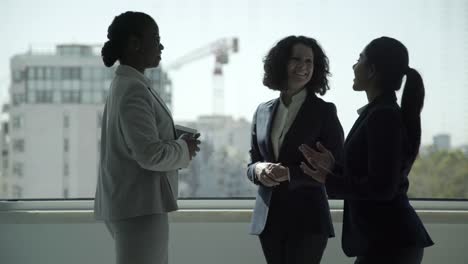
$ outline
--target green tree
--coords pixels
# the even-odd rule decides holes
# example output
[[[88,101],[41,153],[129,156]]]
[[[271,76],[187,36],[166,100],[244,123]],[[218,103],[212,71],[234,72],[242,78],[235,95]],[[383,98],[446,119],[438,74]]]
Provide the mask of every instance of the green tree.
[[[416,198],[467,199],[468,197],[468,156],[462,152],[455,150],[443,151],[437,150],[431,147],[426,153],[421,154],[415,162],[410,173],[409,180],[410,180],[409,197]]]

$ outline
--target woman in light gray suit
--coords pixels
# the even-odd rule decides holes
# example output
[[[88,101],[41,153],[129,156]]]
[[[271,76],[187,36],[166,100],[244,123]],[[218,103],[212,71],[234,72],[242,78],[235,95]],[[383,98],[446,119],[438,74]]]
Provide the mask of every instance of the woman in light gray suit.
[[[102,57],[105,65],[110,68],[117,60],[121,63],[117,68],[110,88],[103,115],[100,155],[100,164],[95,201],[95,215],[98,220],[104,220],[115,242],[117,264],[125,264],[168,263],[168,212],[177,210],[177,199],[178,187],[177,170],[188,166],[189,162],[199,149],[198,136],[183,135],[177,140],[171,113],[161,98],[151,87],[150,80],[144,76],[145,69],[158,66],[161,59],[161,52],[164,48],[160,41],[158,25],[149,15],[138,12],[126,12],[115,17],[108,29],[108,40],[102,49]]]

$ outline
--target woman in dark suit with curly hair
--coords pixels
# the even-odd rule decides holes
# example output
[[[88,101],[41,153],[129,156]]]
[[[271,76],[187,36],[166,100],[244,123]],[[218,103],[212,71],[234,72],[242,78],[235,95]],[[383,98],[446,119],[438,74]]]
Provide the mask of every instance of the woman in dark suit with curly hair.
[[[320,140],[339,159],[343,144],[344,137],[342,128],[337,116],[335,106],[318,98],[316,94],[324,95],[329,88],[328,84],[329,66],[327,57],[316,40],[302,36],[289,36],[278,42],[269,52],[264,61],[264,73],[263,84],[269,88],[280,92],[279,98],[260,104],[255,113],[252,124],[250,158],[247,173],[248,179],[259,187],[251,225],[251,234],[258,235],[267,263],[310,264],[320,262],[329,237],[334,235],[326,192],[324,186],[306,175],[299,167],[304,160],[298,148],[303,143],[313,145]]]

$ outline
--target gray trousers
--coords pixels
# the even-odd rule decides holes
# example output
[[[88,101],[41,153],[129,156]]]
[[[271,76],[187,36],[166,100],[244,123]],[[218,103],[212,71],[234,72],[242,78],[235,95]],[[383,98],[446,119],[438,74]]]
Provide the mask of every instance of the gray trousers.
[[[117,264],[168,264],[168,244],[169,236],[168,213],[157,214],[141,216],[115,221],[106,221],[105,223],[115,242],[116,260]]]

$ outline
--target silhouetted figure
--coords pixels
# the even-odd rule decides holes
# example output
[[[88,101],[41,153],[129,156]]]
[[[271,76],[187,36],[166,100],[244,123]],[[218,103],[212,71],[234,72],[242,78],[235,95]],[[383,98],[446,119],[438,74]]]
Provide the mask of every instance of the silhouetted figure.
[[[407,195],[409,173],[418,153],[421,139],[421,125],[420,116],[424,99],[424,87],[422,79],[418,72],[409,66],[408,52],[405,46],[397,40],[387,37],[381,37],[370,42],[361,53],[357,62],[353,67],[355,77],[353,87],[354,91],[366,91],[369,104],[358,110],[359,117],[350,131],[345,142],[343,162],[335,162],[333,153],[324,146],[318,143],[316,151],[305,144],[300,147],[310,166],[304,164],[300,167],[317,181],[326,182],[327,191],[330,197],[344,198],[344,206],[342,246],[346,256],[357,256],[356,263],[363,264],[372,263],[413,264],[422,262],[424,247],[434,245],[415,211],[410,204]],[[401,88],[403,76],[407,76],[402,96],[401,108],[397,103],[395,91]]]
[[[117,60],[121,63],[117,68],[110,88],[103,115],[100,154],[100,164],[95,203],[95,215],[97,219],[104,220],[115,242],[117,264],[131,264],[168,263],[168,212],[177,210],[178,179],[177,170],[188,166],[189,162],[199,149],[199,140],[186,134],[177,139],[170,111],[156,91],[151,88],[150,80],[144,76],[145,69],[158,66],[161,59],[161,52],[164,48],[160,41],[159,29],[156,23],[149,15],[138,12],[126,12],[116,17],[108,29],[108,40],[102,49],[102,58],[106,66],[110,68]]]
[[[303,173],[299,166],[304,159],[298,149],[301,143],[314,144],[320,139],[338,157],[342,151],[344,137],[342,128],[337,116],[335,106],[317,97],[316,93],[324,95],[329,88],[328,83],[329,68],[328,59],[315,39],[302,36],[289,36],[278,42],[269,52],[264,61],[264,85],[271,89],[280,91],[280,97],[259,105],[253,118],[251,137],[250,164],[248,165],[247,176],[254,184],[259,185],[252,220],[251,233],[259,236],[265,258],[268,264],[310,264],[319,263],[327,244],[328,238],[334,235],[326,192],[324,186]]]

